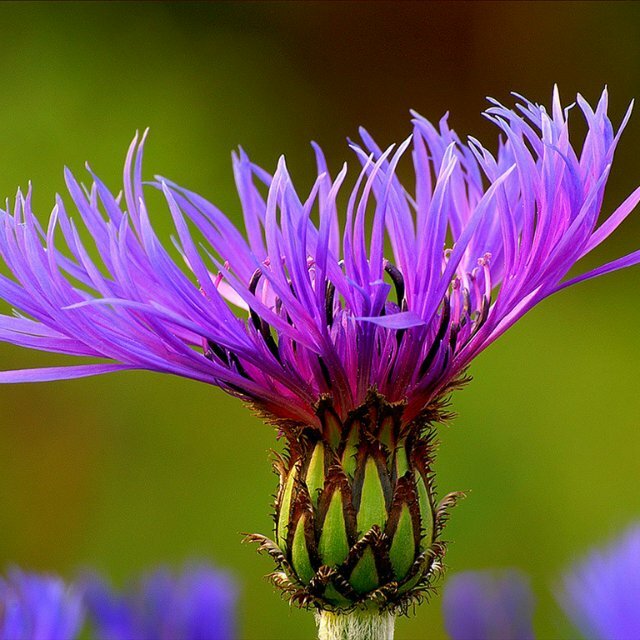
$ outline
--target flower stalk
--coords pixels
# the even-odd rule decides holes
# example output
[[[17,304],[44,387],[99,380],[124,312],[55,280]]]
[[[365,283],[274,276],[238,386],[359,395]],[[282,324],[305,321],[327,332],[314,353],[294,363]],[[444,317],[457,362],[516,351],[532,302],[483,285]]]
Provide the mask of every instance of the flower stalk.
[[[394,636],[395,615],[388,613],[381,613],[377,611],[365,610],[359,610],[349,613],[336,613],[328,611],[320,611],[316,613],[316,621],[318,628],[318,640],[393,640]]]

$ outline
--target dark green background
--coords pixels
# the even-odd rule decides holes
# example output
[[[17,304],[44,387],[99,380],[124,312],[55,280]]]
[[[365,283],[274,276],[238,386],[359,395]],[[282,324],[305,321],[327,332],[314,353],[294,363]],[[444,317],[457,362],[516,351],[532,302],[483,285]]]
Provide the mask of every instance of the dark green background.
[[[362,123],[385,145],[409,134],[409,107],[437,120],[447,109],[459,134],[473,133],[493,147],[496,134],[480,115],[487,94],[508,102],[512,89],[548,103],[554,81],[569,102],[578,90],[594,101],[605,83],[610,87],[612,113],[618,122],[629,100],[640,95],[640,6],[632,3],[273,3],[175,4],[104,3],[0,4],[0,195],[9,196],[32,179],[39,213],[46,217],[56,190],[63,190],[62,169],[65,164],[81,174],[85,159],[118,191],[124,152],[136,128],[151,127],[145,176],[160,172],[200,192],[240,220],[228,154],[241,143],[255,160],[272,170],[280,153],[285,153],[293,176],[308,186],[313,169],[310,138],[325,146],[334,170],[349,154],[345,141]],[[215,389],[180,379],[142,372],[69,382],[0,388],[0,563],[56,571],[71,577],[78,566],[95,565],[120,582],[157,563],[204,557],[235,573],[242,586],[241,637],[249,639],[313,638],[313,616],[288,607],[262,578],[272,565],[240,542],[240,531],[270,532],[269,502],[276,483],[267,458],[275,435],[239,403]],[[605,540],[638,517],[640,304],[640,270],[632,269],[564,292],[539,306],[473,364],[474,381],[453,400],[459,417],[442,435],[438,483],[442,490],[471,490],[447,528],[450,571],[517,565],[531,574],[538,596],[537,626],[540,638],[572,638],[577,634],[565,623],[550,594],[567,564],[591,545]],[[640,115],[633,117],[622,142],[607,193],[608,212],[640,182]],[[397,640],[444,638],[438,599],[397,625]],[[640,214],[628,222],[587,265],[594,265],[640,247]],[[1,345],[0,369],[37,366],[62,359]],[[167,214],[158,208],[153,220],[166,237],[170,231]]]

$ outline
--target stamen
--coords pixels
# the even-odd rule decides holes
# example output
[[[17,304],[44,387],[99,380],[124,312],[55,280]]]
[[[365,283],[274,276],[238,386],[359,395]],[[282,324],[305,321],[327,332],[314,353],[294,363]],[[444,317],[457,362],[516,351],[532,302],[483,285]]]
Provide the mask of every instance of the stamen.
[[[326,364],[323,359],[322,356],[318,356],[318,362],[324,378],[328,388],[331,389],[332,385],[331,376]]]
[[[237,355],[233,352],[229,350],[229,358],[230,364],[234,365],[238,373],[244,378],[251,379],[251,378],[244,368],[239,359]]]
[[[271,328],[269,324],[257,314],[253,308],[249,304],[249,310],[251,321],[260,333],[265,343],[269,350],[280,363],[281,361],[278,346],[271,333]],[[255,296],[257,287],[262,274],[262,269],[258,268],[251,277],[248,288],[251,294]]]
[[[332,282],[328,281],[326,282],[325,305],[325,317],[327,326],[330,327],[332,326],[334,317],[334,306],[335,290],[335,286]]]
[[[222,347],[213,341],[207,339],[206,344],[209,350],[207,353],[206,349],[204,354],[207,359],[213,360],[214,354],[226,367],[235,367],[236,371],[243,377],[251,381],[252,379],[247,372],[241,363],[237,355],[232,351]]]
[[[251,278],[249,283],[248,288],[251,294],[255,296],[256,292],[257,286],[262,275],[262,270],[258,267],[254,272]],[[251,319],[256,329],[261,330],[261,319],[251,306],[249,304],[249,311]]]
[[[483,267],[484,278],[485,286],[485,299],[491,299],[491,279],[490,268],[491,253],[485,253],[484,257],[478,260],[478,265]]]
[[[387,259],[384,262],[384,269],[393,281],[395,288],[398,306],[402,307],[405,291],[404,279],[402,273],[391,263]]]
[[[207,340],[206,343],[207,346],[210,351],[208,354],[205,349],[205,355],[208,359],[212,359],[214,353],[221,361],[227,365],[229,364],[229,358],[226,350],[212,340]]]
[[[455,277],[451,284],[451,296],[452,302],[451,307],[451,314],[452,322],[457,323],[460,319],[460,313],[461,309],[460,296],[461,282],[459,277]]]
[[[486,321],[490,310],[492,293],[492,286],[490,268],[491,253],[485,253],[483,257],[478,259],[477,264],[479,265],[473,271],[471,275],[474,287],[474,291],[476,298],[479,302],[479,308],[476,315],[473,328],[469,335],[465,341],[465,345],[474,337]],[[478,280],[481,267],[484,280],[484,292],[481,292]]]
[[[445,297],[443,301],[443,307],[439,329],[429,350],[418,372],[418,376],[421,377],[425,374],[431,365],[446,334],[447,329],[449,325],[450,315],[450,302],[448,297]]]
[[[463,313],[465,321],[469,315],[471,307],[471,302],[469,289],[465,287],[462,291],[463,297]]]

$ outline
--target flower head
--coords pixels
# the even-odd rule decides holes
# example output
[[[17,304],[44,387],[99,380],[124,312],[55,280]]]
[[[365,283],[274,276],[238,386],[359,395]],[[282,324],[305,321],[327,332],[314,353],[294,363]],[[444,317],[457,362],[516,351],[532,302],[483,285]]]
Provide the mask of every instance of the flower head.
[[[77,636],[82,625],[83,617],[81,596],[78,590],[65,584],[60,578],[54,576],[23,572],[17,569],[12,569],[6,579],[0,579],[0,640],[71,640]]]
[[[581,147],[571,145],[568,118],[556,89],[550,111],[521,97],[515,111],[493,101],[485,115],[503,134],[494,155],[472,137],[463,144],[443,117],[437,128],[415,113],[412,137],[383,151],[363,129],[363,146],[351,145],[361,166],[352,188],[345,188],[347,167],[332,178],[321,150],[315,145],[318,174],[309,195],[297,192],[282,158],[273,176],[251,163],[243,150],[234,156],[234,169],[246,233],[203,197],[160,177],[153,185],[163,193],[176,230],[177,261],[155,234],[144,196],[142,176],[143,139],[132,142],[125,165],[124,196],[114,196],[95,174],[91,186],[84,189],[67,170],[67,189],[95,245],[88,248],[59,196],[46,229],[32,212],[30,191],[0,213],[0,254],[13,277],[0,275],[0,296],[16,309],[15,315],[0,316],[0,339],[27,347],[78,356],[106,358],[107,363],[0,373],[0,381],[11,382],[68,378],[133,368],[167,372],[215,384],[248,401],[279,425],[288,442],[288,453],[276,463],[281,479],[276,504],[276,542],[256,537],[280,565],[273,579],[299,602],[325,608],[349,608],[370,600],[382,607],[402,607],[424,590],[440,567],[444,546],[438,539],[455,494],[437,503],[433,486],[433,423],[443,420],[447,393],[460,384],[472,359],[537,303],[568,285],[640,262],[640,251],[567,280],[568,271],[615,230],[640,200],[639,187],[598,227],[604,192],[614,152],[629,112],[616,132],[608,117],[606,90],[593,110],[581,96],[576,99],[588,131]],[[397,165],[410,147],[416,186],[412,193],[398,180]]]
[[[580,150],[571,146],[567,109],[563,109],[556,90],[551,112],[522,98],[515,111],[494,102],[485,115],[504,135],[494,155],[473,138],[463,144],[443,118],[437,128],[415,113],[412,138],[383,152],[363,130],[364,147],[351,144],[362,167],[340,216],[337,197],[345,192],[346,166],[332,179],[320,149],[315,147],[319,174],[309,195],[298,194],[282,158],[273,176],[251,163],[243,150],[234,156],[234,170],[247,232],[243,234],[222,212],[199,195],[161,178],[156,185],[164,194],[177,231],[177,245],[185,264],[177,263],[155,235],[146,206],[142,178],[142,142],[135,138],[125,164],[124,197],[114,196],[93,173],[91,187],[83,189],[68,170],[65,174],[70,196],[98,251],[86,246],[59,196],[46,228],[41,227],[31,209],[31,196],[19,194],[0,216],[0,254],[14,277],[0,277],[0,295],[18,311],[0,319],[0,338],[17,345],[78,356],[106,358],[110,363],[2,373],[0,380],[8,382],[65,378],[136,368],[168,372],[216,384],[253,402],[275,418],[318,425],[317,400],[329,395],[340,418],[364,403],[367,393],[374,388],[389,401],[406,401],[405,423],[454,385],[473,358],[535,304],[566,286],[640,261],[640,251],[568,281],[562,280],[574,264],[609,236],[640,200],[638,189],[597,228],[605,185],[618,140],[627,118],[616,133],[607,115],[606,90],[594,111],[580,95],[577,101],[589,131]],[[399,182],[395,167],[410,146],[416,181],[414,194]]]
[[[143,577],[124,594],[115,593],[104,581],[96,576],[87,576],[83,581],[84,602],[97,640],[233,640],[236,636],[236,611],[237,587],[228,576],[203,565],[188,567],[178,576],[165,569],[159,569]]]
[[[559,597],[560,602],[569,617],[586,638],[597,640],[634,640],[640,637],[640,611],[638,605],[640,601],[640,525],[636,524],[607,547],[593,551],[565,574]]]

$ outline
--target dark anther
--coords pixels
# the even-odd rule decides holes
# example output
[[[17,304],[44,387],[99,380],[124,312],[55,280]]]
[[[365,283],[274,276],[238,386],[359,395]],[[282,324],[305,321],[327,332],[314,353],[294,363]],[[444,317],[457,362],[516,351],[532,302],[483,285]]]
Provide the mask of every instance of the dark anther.
[[[328,327],[331,327],[333,323],[333,312],[335,292],[335,286],[331,281],[327,281],[326,285],[325,302],[325,313],[326,323]]]
[[[449,342],[449,346],[452,351],[455,351],[458,335],[462,326],[461,323],[454,323],[451,327]]]
[[[226,350],[216,343],[210,340],[207,340],[207,345],[210,350],[223,362],[227,365],[229,364],[229,360],[228,355]],[[211,355],[205,353],[205,355]]]
[[[431,365],[443,340],[447,330],[450,318],[450,302],[448,297],[445,297],[443,301],[443,307],[440,324],[437,334],[419,370],[419,376],[422,377],[427,371]]]
[[[384,268],[386,272],[390,277],[394,284],[396,292],[398,306],[402,307],[404,298],[405,290],[404,278],[401,272],[392,264],[388,261],[386,259]]]
[[[233,366],[239,374],[245,378],[250,379],[251,378],[240,362],[238,357],[234,352],[224,348],[211,340],[207,340],[207,345],[210,350],[210,353],[205,353],[205,357],[209,359],[214,355],[227,366]]]
[[[256,269],[251,278],[248,287],[251,294],[255,295],[258,283],[262,275],[262,271],[259,267],[258,269]],[[262,321],[258,315],[251,306],[249,310],[251,319],[255,327],[260,330]]]
[[[471,303],[469,290],[465,287],[462,291],[463,295],[463,314],[466,315],[468,314],[471,307]]]
[[[275,341],[271,333],[271,328],[269,324],[258,315],[249,304],[250,309],[249,309],[251,321],[261,334],[266,345],[277,360],[280,361],[280,356],[277,343]],[[262,274],[261,268],[258,268],[253,274],[249,283],[249,290],[252,295],[255,295],[256,289]]]
[[[467,322],[471,321],[470,308],[471,310],[471,300],[469,291],[467,288],[463,288],[460,290],[462,297],[462,302],[463,300],[462,308],[460,312],[460,316],[458,321],[457,326],[459,330],[466,326]]]
[[[318,355],[318,361],[324,378],[328,388],[331,388],[332,384],[331,383],[331,378],[330,373],[322,357]]]
[[[238,373],[245,378],[250,379],[250,377],[239,360],[238,356],[234,352],[229,352],[229,359],[230,363],[234,365]]]
[[[489,298],[483,296],[479,316],[476,321],[476,326],[478,330],[485,322],[488,316],[489,311],[491,302]]]
[[[465,343],[466,344],[474,337],[482,326],[486,322],[490,308],[491,300],[483,295],[479,312],[477,318],[475,319],[473,328],[468,338]]]

